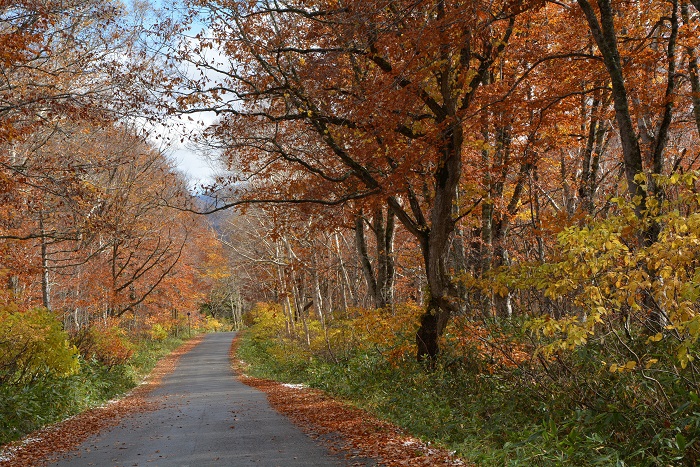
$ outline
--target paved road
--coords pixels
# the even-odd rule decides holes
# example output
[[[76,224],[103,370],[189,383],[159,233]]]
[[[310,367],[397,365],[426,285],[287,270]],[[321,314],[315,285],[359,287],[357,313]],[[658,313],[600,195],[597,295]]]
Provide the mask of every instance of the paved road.
[[[202,343],[182,357],[176,370],[163,380],[163,385],[151,393],[149,397],[165,399],[164,407],[155,411],[143,413],[124,419],[120,425],[90,438],[74,452],[52,465],[57,467],[158,466],[285,466],[339,466],[348,464],[329,454],[325,448],[317,444],[269,406],[265,394],[239,382],[233,375],[229,365],[228,352],[234,333],[208,334]]]

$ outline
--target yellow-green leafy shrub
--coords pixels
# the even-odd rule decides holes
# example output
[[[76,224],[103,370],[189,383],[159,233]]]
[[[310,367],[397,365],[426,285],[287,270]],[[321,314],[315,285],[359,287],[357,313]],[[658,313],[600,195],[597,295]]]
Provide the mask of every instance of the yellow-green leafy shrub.
[[[160,323],[157,323],[152,326],[148,332],[150,338],[155,341],[163,341],[168,337],[169,333],[167,329]]]
[[[205,320],[201,323],[200,328],[207,332],[215,332],[222,331],[224,327],[224,324],[215,318],[210,316],[206,316]]]
[[[693,189],[699,174],[693,173],[658,178],[656,183],[672,195],[660,202],[655,198],[647,198],[647,208],[640,219],[635,213],[635,204],[619,199],[612,200],[618,205],[619,212],[615,215],[586,227],[571,227],[558,234],[558,260],[528,269],[521,277],[519,287],[536,287],[552,300],[565,298],[569,301],[571,313],[558,319],[545,315],[533,318],[528,325],[532,331],[548,340],[541,350],[548,356],[559,349],[574,349],[600,333],[612,332],[630,339],[635,328],[642,332],[649,352],[630,354],[624,360],[607,362],[611,371],[625,371],[653,366],[658,360],[653,351],[656,341],[668,340],[677,365],[684,368],[696,358],[694,347],[700,337],[700,212],[700,195]],[[639,236],[653,224],[660,229],[656,242],[640,245]]]
[[[55,377],[68,376],[78,371],[79,367],[76,348],[69,344],[67,335],[53,313],[43,308],[20,310],[14,305],[0,306],[0,385],[25,385],[46,377]]]

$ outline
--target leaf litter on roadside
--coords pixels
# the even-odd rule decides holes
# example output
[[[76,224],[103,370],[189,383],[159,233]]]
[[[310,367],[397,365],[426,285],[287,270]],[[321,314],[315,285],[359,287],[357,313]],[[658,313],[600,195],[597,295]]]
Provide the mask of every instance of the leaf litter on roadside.
[[[320,390],[247,376],[243,371],[245,364],[236,358],[235,354],[238,344],[238,339],[234,339],[230,352],[231,360],[240,380],[250,386],[265,392],[271,405],[278,411],[290,419],[309,435],[325,443],[331,452],[345,456],[349,460],[359,460],[355,465],[366,465],[360,459],[372,459],[372,465],[399,466],[466,466],[466,463],[444,448],[432,446],[405,433],[393,424],[379,419],[362,410],[332,398]]]
[[[163,378],[174,370],[180,357],[189,351],[202,341],[203,335],[199,335],[184,344],[161,360],[151,372],[145,381],[126,396],[100,407],[93,408],[63,421],[46,427],[5,446],[0,451],[0,467],[22,467],[43,465],[76,448],[88,438],[106,428],[116,426],[124,417],[137,413],[156,409],[160,406],[156,401],[148,400],[146,396],[161,384]]]

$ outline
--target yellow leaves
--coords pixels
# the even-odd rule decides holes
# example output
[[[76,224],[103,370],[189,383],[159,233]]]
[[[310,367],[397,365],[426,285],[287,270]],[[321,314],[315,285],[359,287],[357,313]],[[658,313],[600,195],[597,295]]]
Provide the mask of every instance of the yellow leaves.
[[[482,139],[477,139],[467,142],[467,145],[476,150],[483,151],[490,151],[494,150],[494,148],[489,142]]]
[[[63,329],[62,324],[52,312],[42,308],[20,311],[13,305],[0,307],[0,336],[4,336],[0,344],[0,384],[12,384],[21,383],[35,375],[48,374],[59,376],[68,376],[78,371],[79,363],[75,346],[69,344],[67,335]],[[8,372],[2,370],[8,368],[17,370]]]
[[[663,334],[659,332],[653,336],[650,336],[646,341],[647,345],[650,342],[658,342],[662,340],[663,338]]]
[[[672,268],[669,266],[664,266],[658,269],[658,275],[663,279],[668,279],[672,276],[673,272]]]
[[[641,172],[639,173],[637,173],[634,177],[634,181],[638,183],[646,183],[647,179],[647,177],[645,173]]]
[[[525,269],[519,287],[543,289],[546,296],[563,304],[569,314],[560,319],[541,317],[530,319],[525,328],[540,340],[539,353],[549,356],[577,349],[592,341],[601,342],[614,338],[635,340],[654,352],[654,359],[642,349],[632,360],[603,365],[605,369],[614,374],[642,369],[650,369],[658,362],[674,361],[679,370],[688,367],[697,357],[696,350],[700,336],[700,268],[697,261],[700,256],[700,198],[693,188],[699,172],[689,174],[673,174],[667,177],[654,177],[659,186],[673,186],[673,197],[647,202],[649,209],[639,218],[635,212],[639,205],[620,198],[611,200],[617,205],[617,214],[581,227],[569,227],[557,234],[558,247],[553,255],[554,261]],[[651,313],[661,310],[668,320],[664,329],[649,336],[644,335],[639,323],[648,323]],[[637,233],[652,223],[661,227],[658,241],[649,246],[639,245]],[[636,181],[645,182],[647,177],[640,175]]]
[[[610,373],[619,373],[626,372],[634,370],[637,366],[637,362],[635,361],[629,361],[622,365],[614,364],[610,365],[609,370]]]
[[[356,316],[349,324],[355,335],[361,341],[360,346],[377,346],[390,348],[396,345],[406,336],[412,336],[418,328],[423,309],[420,307],[407,304],[400,304],[394,313],[384,310],[355,309]],[[402,352],[409,353],[411,349],[402,347]]]
[[[601,316],[605,314],[606,310],[602,307],[591,312],[591,315],[582,320],[577,317],[571,317],[559,319],[543,318],[536,318],[526,323],[526,328],[544,337],[553,338],[557,338],[550,344],[539,349],[544,355],[549,356],[557,350],[572,350],[579,346],[586,344],[590,336],[594,335],[594,328],[597,323],[603,323]]]
[[[685,369],[689,363],[693,361],[695,357],[689,353],[689,349],[690,343],[684,340],[679,346],[677,350],[676,357],[682,369]]]

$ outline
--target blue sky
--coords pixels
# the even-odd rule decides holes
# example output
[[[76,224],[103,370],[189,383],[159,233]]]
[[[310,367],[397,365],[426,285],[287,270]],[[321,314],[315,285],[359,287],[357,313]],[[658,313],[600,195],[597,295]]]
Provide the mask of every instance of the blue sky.
[[[204,114],[196,117],[195,121],[191,121],[186,118],[180,119],[174,118],[152,128],[151,132],[160,135],[159,143],[175,164],[178,169],[187,176],[193,186],[204,184],[211,182],[217,170],[211,158],[196,150],[188,140],[189,135],[202,128],[198,121],[208,124],[213,122],[213,116]],[[150,0],[151,6],[156,9],[173,7],[181,2],[177,0]],[[133,5],[134,0],[126,0],[129,4]]]

